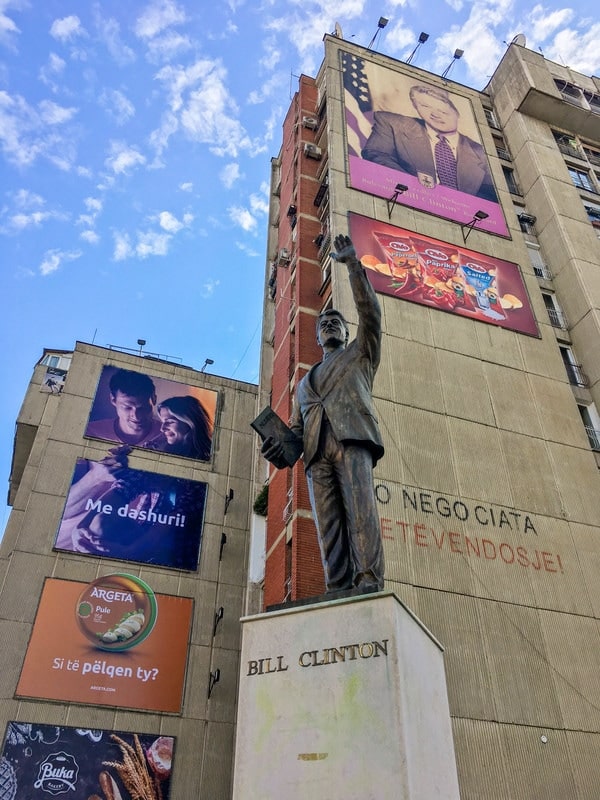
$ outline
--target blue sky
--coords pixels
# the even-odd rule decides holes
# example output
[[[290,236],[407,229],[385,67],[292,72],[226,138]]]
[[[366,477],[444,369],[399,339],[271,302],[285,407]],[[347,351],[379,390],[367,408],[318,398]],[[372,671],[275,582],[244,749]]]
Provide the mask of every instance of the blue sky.
[[[390,21],[377,37],[373,49],[406,60],[422,30],[431,35],[412,63],[439,75],[449,64],[456,47],[465,51],[448,77],[482,89],[515,33],[524,32],[528,48],[541,49],[546,57],[590,75],[600,73],[600,21],[591,0],[564,5],[553,1],[532,5],[521,0],[434,1],[414,0],[232,0],[214,3],[183,0],[81,2],[77,0],[0,0],[0,244],[3,308],[0,324],[5,379],[1,396],[0,485],[7,488],[15,420],[34,365],[45,347],[70,349],[77,340],[135,348],[138,337],[147,340],[146,351],[182,358],[182,362],[200,369],[206,357],[214,359],[213,373],[254,383],[258,378],[270,159],[278,153],[282,120],[300,73],[315,75],[322,58],[322,38],[339,21],[345,39],[367,46],[382,15]],[[8,517],[1,498],[0,531]]]

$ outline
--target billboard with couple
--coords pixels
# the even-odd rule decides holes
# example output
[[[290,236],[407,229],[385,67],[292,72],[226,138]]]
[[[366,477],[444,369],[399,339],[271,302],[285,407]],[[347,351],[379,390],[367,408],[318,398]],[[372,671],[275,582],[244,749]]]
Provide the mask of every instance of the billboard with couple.
[[[210,460],[217,401],[217,392],[199,387],[113,366],[104,366],[100,376],[84,435],[126,445],[140,447],[178,456],[204,461]]]

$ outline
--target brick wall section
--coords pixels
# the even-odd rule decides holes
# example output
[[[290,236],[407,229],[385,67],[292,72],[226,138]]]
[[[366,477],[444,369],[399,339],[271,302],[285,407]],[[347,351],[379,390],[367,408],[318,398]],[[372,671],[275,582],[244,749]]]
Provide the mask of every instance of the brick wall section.
[[[315,142],[315,131],[302,126],[302,116],[315,116],[317,89],[313,79],[302,75],[299,89],[283,124],[283,145],[281,153],[281,180],[278,252],[285,247],[293,255],[290,266],[277,268],[277,294],[275,300],[274,354],[272,384],[272,406],[286,422],[291,414],[290,384],[296,384],[307,370],[298,364],[309,365],[321,360],[321,351],[316,341],[315,318],[323,303],[319,293],[322,277],[320,264],[317,259],[318,248],[314,241],[321,229],[314,200],[320,184],[317,174],[322,166],[322,162],[304,155],[304,142]],[[324,587],[321,561],[315,527],[310,515],[310,506],[303,466],[300,461],[290,477],[288,470],[271,472],[267,526],[267,552],[281,538],[267,558],[265,570],[265,605],[282,602],[286,592],[286,580],[291,577],[291,599],[298,599],[322,593]],[[285,521],[282,515],[288,501],[290,478],[293,491],[291,526],[291,558],[286,565]],[[293,227],[288,211],[292,205],[296,207],[296,223]]]

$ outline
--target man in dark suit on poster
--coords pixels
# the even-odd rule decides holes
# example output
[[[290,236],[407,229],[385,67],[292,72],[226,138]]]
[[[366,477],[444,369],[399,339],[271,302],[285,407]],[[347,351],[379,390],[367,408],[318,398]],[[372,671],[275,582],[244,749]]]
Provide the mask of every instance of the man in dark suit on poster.
[[[486,154],[481,144],[458,132],[459,113],[446,90],[423,84],[418,84],[411,87],[409,94],[419,118],[386,111],[375,111],[372,131],[362,151],[364,159],[416,176],[425,188],[433,188],[437,185],[443,185],[492,202],[498,202]]]
[[[373,483],[373,468],[384,451],[372,398],[373,379],[380,360],[381,336],[381,311],[377,297],[368,280],[349,237],[338,235],[334,241],[336,252],[331,256],[347,265],[349,280],[359,320],[357,337],[348,345],[349,331],[346,321],[338,311],[330,308],[317,318],[317,339],[323,351],[323,360],[312,367],[298,384],[290,427],[304,442],[304,462],[312,507],[319,538],[327,592],[355,588],[362,592],[382,590],[384,581],[384,561],[380,525]],[[279,467],[282,451],[281,443],[269,437],[262,446],[263,455]]]

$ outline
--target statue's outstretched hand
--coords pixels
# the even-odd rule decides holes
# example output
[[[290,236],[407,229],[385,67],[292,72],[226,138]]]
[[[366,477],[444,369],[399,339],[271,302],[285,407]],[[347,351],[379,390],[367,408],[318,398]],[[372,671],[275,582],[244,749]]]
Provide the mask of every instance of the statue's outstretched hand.
[[[331,254],[335,260],[346,263],[355,262],[358,260],[354,246],[349,236],[343,235],[337,235],[334,240],[334,244],[336,252]]]

